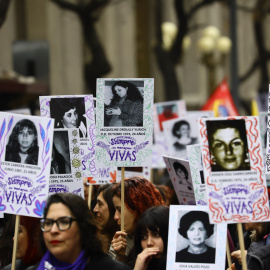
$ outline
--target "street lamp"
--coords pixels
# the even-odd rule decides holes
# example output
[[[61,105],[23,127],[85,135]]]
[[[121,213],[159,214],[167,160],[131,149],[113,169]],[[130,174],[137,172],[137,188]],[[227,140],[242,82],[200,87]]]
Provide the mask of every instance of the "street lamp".
[[[225,36],[220,36],[220,32],[218,28],[214,26],[207,26],[203,31],[203,36],[199,39],[197,44],[198,48],[201,53],[201,60],[203,64],[207,67],[208,73],[208,79],[209,95],[212,93],[216,86],[216,71],[218,66],[224,66],[226,58],[230,51],[231,47],[231,39]]]

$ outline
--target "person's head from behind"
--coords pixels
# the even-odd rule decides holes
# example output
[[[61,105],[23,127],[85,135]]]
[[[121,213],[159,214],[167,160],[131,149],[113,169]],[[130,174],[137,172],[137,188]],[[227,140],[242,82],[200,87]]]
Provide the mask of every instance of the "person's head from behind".
[[[32,149],[36,149],[38,145],[38,141],[37,130],[35,125],[32,121],[27,119],[23,119],[16,123],[9,138],[8,146],[9,145],[13,149],[17,151],[27,152],[27,153],[31,152]]]
[[[87,255],[102,251],[101,250],[101,244],[96,236],[97,229],[94,218],[87,205],[86,201],[77,195],[69,193],[56,193],[49,197],[44,212],[44,217],[41,221],[41,228],[43,232],[43,248],[47,248],[54,257],[63,262],[73,263],[78,257],[83,249]]]
[[[17,259],[21,259],[25,265],[33,265],[37,263],[40,259],[41,257],[40,247],[39,249],[38,241],[40,233],[40,219],[38,218],[23,216],[21,216],[20,219],[19,232],[18,236],[18,240]]]
[[[236,170],[241,169],[245,163],[245,159],[248,159],[247,142],[246,132],[245,125],[245,120],[219,120],[217,121],[206,121],[207,131],[210,151],[211,159],[211,164],[219,167],[224,170]]]
[[[134,232],[138,220],[142,213],[147,209],[153,206],[164,205],[164,202],[160,193],[150,181],[144,178],[140,177],[135,177],[124,180],[124,187],[125,191],[124,196],[125,205],[124,212],[124,228],[129,234]],[[115,209],[115,213],[114,218],[120,226],[121,222],[121,182],[113,189],[113,202]]]
[[[157,258],[166,257],[167,253],[168,232],[169,220],[169,207],[161,205],[159,206],[151,207],[144,212],[139,219],[136,226],[135,235],[134,246],[137,254],[141,253],[145,248],[158,247],[159,249],[158,254],[153,257]]]
[[[190,135],[190,125],[187,121],[183,120],[179,120],[181,121],[176,122],[173,127],[172,131],[173,135],[179,139],[182,137],[189,137]]]
[[[119,227],[114,219],[114,216],[115,210],[112,198],[114,184],[107,184],[100,186],[98,190],[97,203],[93,210],[95,215],[98,228],[101,232],[110,235],[112,239],[112,237]]]
[[[141,94],[139,90],[133,83],[126,81],[116,81],[112,86],[112,92],[114,96],[113,99],[119,100],[122,98],[126,98],[133,101],[140,100],[142,101],[143,99]]]
[[[57,128],[61,127],[66,128],[78,128],[79,123],[78,108],[78,103],[76,98],[52,98],[50,102],[51,113],[51,117],[56,119],[55,120],[55,127]]]
[[[189,244],[193,246],[198,246],[200,247],[205,245],[205,240],[209,238],[214,232],[214,225],[209,223],[209,217],[207,213],[203,211],[191,211],[186,214],[183,215],[180,221],[179,227],[178,231],[180,235],[189,240]]]
[[[178,162],[174,162],[173,165],[176,175],[181,179],[183,179],[188,180],[189,178],[188,172],[185,166]]]

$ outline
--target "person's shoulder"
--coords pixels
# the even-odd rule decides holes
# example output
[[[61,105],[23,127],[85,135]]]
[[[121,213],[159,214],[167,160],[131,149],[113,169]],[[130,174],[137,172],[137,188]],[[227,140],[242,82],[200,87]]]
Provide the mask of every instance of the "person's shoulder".
[[[131,268],[123,263],[120,262],[116,260],[113,260],[109,255],[104,253],[99,253],[101,254],[96,254],[91,257],[89,262],[86,266],[85,270],[95,269],[96,270],[102,269],[119,270],[130,270]]]

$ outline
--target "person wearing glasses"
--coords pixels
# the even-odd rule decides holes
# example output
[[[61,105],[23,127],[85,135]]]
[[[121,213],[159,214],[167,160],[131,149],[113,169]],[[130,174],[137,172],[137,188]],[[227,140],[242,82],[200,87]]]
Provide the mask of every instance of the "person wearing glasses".
[[[246,170],[250,170],[250,165],[247,139],[245,123],[245,119],[240,119],[236,120],[224,120],[206,121],[207,132],[210,152],[210,162],[212,171],[227,171]]]
[[[41,270],[49,269],[60,270],[84,270],[93,269],[97,270],[101,269],[120,270],[127,270],[131,268],[119,262],[112,260],[109,255],[105,254],[102,250],[101,242],[99,240],[97,236],[97,229],[94,217],[89,209],[85,200],[79,196],[69,193],[56,193],[49,197],[47,201],[47,205],[44,210],[44,218],[39,221],[43,232],[43,236],[42,247],[45,254],[42,258],[36,269]]]

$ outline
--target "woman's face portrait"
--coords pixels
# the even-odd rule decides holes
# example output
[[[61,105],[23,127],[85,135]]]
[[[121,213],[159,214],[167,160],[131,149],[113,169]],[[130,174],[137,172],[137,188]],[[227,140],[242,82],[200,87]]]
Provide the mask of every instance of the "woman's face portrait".
[[[190,127],[188,125],[184,124],[182,125],[181,125],[178,131],[179,132],[177,132],[180,137],[189,137],[190,135]]]
[[[71,109],[64,114],[62,122],[64,127],[67,128],[77,128],[78,124],[78,116],[77,109],[75,108],[73,109]]]
[[[24,127],[23,129],[19,131],[18,138],[18,142],[22,150],[26,151],[27,150],[31,147],[35,139],[36,139],[36,135],[34,134],[33,130],[29,129],[28,127]]]
[[[176,171],[177,176],[181,179],[186,179],[186,175],[184,171],[179,168],[177,168]]]
[[[141,246],[144,251],[145,248],[158,247],[159,249],[158,254],[152,257],[157,258],[161,258],[163,253],[164,247],[163,241],[159,233],[160,232],[156,232],[149,230],[147,227],[146,232],[146,233],[141,236]]]
[[[48,250],[52,253],[54,257],[61,261],[71,263],[75,262],[81,251],[80,230],[77,221],[73,221],[69,229],[62,231],[60,231],[56,223],[53,223],[51,230],[47,232],[43,232],[43,236],[45,244]],[[53,203],[49,208],[46,218],[56,220],[61,217],[69,216],[74,218],[71,212],[67,206],[61,203]]]
[[[204,227],[203,223],[200,221],[194,221],[196,222],[192,223],[187,232],[187,236],[190,243],[195,246],[199,246],[203,244],[207,238],[207,232]]]
[[[120,86],[116,85],[115,88],[115,93],[121,98],[125,97],[127,94],[128,88],[126,87],[127,88]]]
[[[241,138],[238,130],[234,128],[226,128],[224,129],[219,129],[212,135],[213,139],[211,147],[212,149],[212,153],[216,161],[215,163],[226,170],[235,170],[239,168],[244,162],[245,149],[244,143]]]

